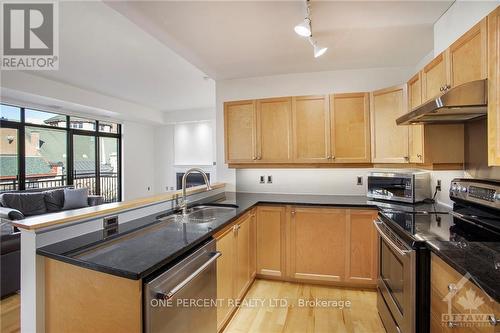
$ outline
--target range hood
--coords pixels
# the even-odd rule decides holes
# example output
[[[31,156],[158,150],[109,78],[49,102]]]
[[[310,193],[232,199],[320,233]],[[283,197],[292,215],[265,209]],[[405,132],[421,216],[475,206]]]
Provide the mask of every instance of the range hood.
[[[447,91],[442,95],[415,108],[410,112],[400,117],[396,121],[397,125],[428,124],[436,124],[459,123],[486,116],[487,112],[487,95],[488,87],[487,80],[483,79],[463,84]]]

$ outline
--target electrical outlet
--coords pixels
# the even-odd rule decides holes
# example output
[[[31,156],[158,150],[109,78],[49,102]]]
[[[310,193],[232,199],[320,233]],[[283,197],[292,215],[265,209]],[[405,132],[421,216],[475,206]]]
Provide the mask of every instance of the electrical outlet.
[[[264,184],[265,182],[265,176],[263,175],[261,176],[260,177],[260,181],[259,179],[260,184]]]
[[[357,176],[357,185],[363,185],[363,177],[361,176]]]
[[[441,180],[437,180],[436,190],[439,191],[441,191]]]
[[[267,183],[269,184],[273,183],[273,179],[272,175],[268,175],[267,178]]]

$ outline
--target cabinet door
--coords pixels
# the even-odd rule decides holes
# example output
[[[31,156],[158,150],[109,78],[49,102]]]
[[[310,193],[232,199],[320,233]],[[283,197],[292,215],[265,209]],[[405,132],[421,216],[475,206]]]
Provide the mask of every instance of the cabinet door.
[[[370,136],[369,93],[350,93],[348,94],[335,94],[330,96],[331,135],[332,156],[332,160],[337,163],[369,163],[371,159],[370,152]]]
[[[294,162],[302,163],[306,162],[315,163],[325,163],[330,161],[330,132],[329,101],[328,96],[306,96],[302,97],[293,97],[292,111],[293,113],[292,123],[293,127],[293,142]]]
[[[257,161],[269,163],[290,162],[292,157],[291,144],[291,98],[275,98],[271,99],[257,100]]]
[[[291,242],[290,251],[291,277],[300,280],[329,281],[343,281],[345,272],[346,234],[346,210],[342,209],[320,208],[307,208],[293,207],[291,221]]]
[[[378,257],[377,245],[378,237],[373,222],[376,218],[378,213],[376,210],[350,210],[348,214],[347,234],[346,273],[346,282],[350,282],[361,285],[374,286],[377,284],[377,255]]]
[[[500,166],[500,6],[488,16],[488,87],[488,114],[487,118],[488,124],[488,162],[489,166]]]
[[[225,146],[225,155],[226,163],[244,163],[253,162],[256,158],[256,105],[255,101],[239,101],[237,102],[228,102],[224,104]]]
[[[409,161],[412,163],[423,163],[424,159],[424,129],[423,125],[411,125],[409,128]],[[408,88],[408,112],[415,108],[422,104],[422,85],[421,72],[419,72],[409,80],[407,84]]]
[[[491,314],[498,318],[498,303],[468,278],[462,275],[433,253],[431,259],[431,332],[488,333],[498,332],[498,326],[493,326],[483,320],[488,321]]]
[[[372,92],[371,95],[371,107],[372,145],[372,162],[377,163],[407,163],[409,159],[408,154],[408,126],[396,126],[396,119],[407,112],[407,90],[406,85],[403,85]]]
[[[449,83],[449,70],[446,52],[443,52],[432,60],[429,64],[426,65],[422,71],[422,93],[423,103],[442,94],[443,93],[443,89],[447,87]]]
[[[234,275],[235,258],[234,254],[235,238],[232,228],[226,232],[216,239],[216,245],[217,251],[221,252],[222,256],[217,261],[217,298],[223,301],[217,307],[217,326],[219,330],[229,317],[232,311],[234,302],[227,302],[235,298],[234,287]]]
[[[258,206],[257,209],[257,223],[256,227],[257,231],[257,274],[264,276],[275,278],[282,278],[285,276],[284,271],[284,248],[285,244],[284,235],[285,213],[285,207]]]
[[[256,211],[257,210],[253,209],[250,214],[251,218],[250,223],[250,274],[251,280],[253,280],[256,274]]]
[[[485,18],[481,21],[451,45],[449,49],[449,58],[451,74],[450,78],[452,87],[476,80],[485,79],[487,76],[487,19]]]
[[[250,226],[252,218],[250,214],[249,214],[244,217],[235,225],[236,239],[236,272],[234,286],[235,284],[235,294],[238,299],[242,298],[251,281],[250,264],[251,259],[250,256]]]

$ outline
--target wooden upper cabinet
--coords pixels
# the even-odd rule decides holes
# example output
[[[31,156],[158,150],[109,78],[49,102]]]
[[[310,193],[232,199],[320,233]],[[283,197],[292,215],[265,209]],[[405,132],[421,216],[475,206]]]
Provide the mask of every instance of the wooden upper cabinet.
[[[409,128],[409,161],[412,163],[423,163],[424,149],[424,129],[423,125],[411,125]],[[422,72],[419,72],[410,79],[407,84],[408,90],[408,112],[422,104]]]
[[[370,110],[371,116],[372,144],[372,162],[377,163],[406,163],[409,161],[408,150],[408,126],[396,126],[396,119],[407,112],[407,91],[406,84],[372,92],[371,95],[371,106]]]
[[[224,104],[225,146],[225,155],[226,163],[244,163],[253,162],[256,158],[256,104],[254,100],[249,101],[227,102]]]
[[[488,113],[487,117],[488,125],[488,164],[491,166],[500,166],[500,7],[497,7],[488,17],[488,102]]]
[[[273,278],[281,278],[285,277],[285,264],[284,260],[285,244],[285,207],[269,206],[257,206],[256,245],[257,275]]]
[[[450,85],[453,87],[469,82],[487,78],[487,19],[485,18],[463,35],[450,46],[448,50],[449,54],[448,56],[450,68]]]
[[[292,108],[291,97],[286,98],[276,98],[257,100],[257,154],[256,156],[257,162],[276,163],[290,162],[292,157],[291,130],[291,118]]]
[[[345,271],[346,235],[346,209],[326,208],[292,207],[290,242],[291,277],[298,280],[331,281],[343,282]]]
[[[370,126],[369,103],[369,93],[348,93],[346,94],[336,94],[330,95],[331,138],[331,159],[337,163],[369,163],[371,159],[370,152]]]
[[[408,111],[410,111],[415,108],[422,104],[422,72],[420,72],[416,74],[411,78],[410,79],[407,84],[408,88]]]
[[[356,284],[370,286],[376,286],[377,282],[378,272],[377,267],[378,263],[377,259],[378,255],[377,241],[378,237],[373,222],[377,218],[378,210],[350,210],[348,214],[348,220],[346,234],[347,234],[346,273],[345,281]]]
[[[313,96],[292,97],[292,104],[293,148],[293,156],[295,162],[303,163],[307,162],[318,163],[325,163],[330,161],[330,133],[329,100],[327,95]]]
[[[449,70],[447,61],[447,52],[445,51],[433,59],[430,63],[426,65],[422,71],[422,102],[425,102],[442,94],[445,87],[449,86]]]

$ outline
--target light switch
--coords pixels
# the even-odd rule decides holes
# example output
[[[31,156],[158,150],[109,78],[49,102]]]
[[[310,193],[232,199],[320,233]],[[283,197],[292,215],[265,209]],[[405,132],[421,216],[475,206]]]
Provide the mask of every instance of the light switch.
[[[261,176],[260,177],[260,184],[264,184],[265,182],[265,176],[263,175]]]
[[[272,175],[268,175],[267,178],[267,183],[269,184],[273,183],[273,179]]]

